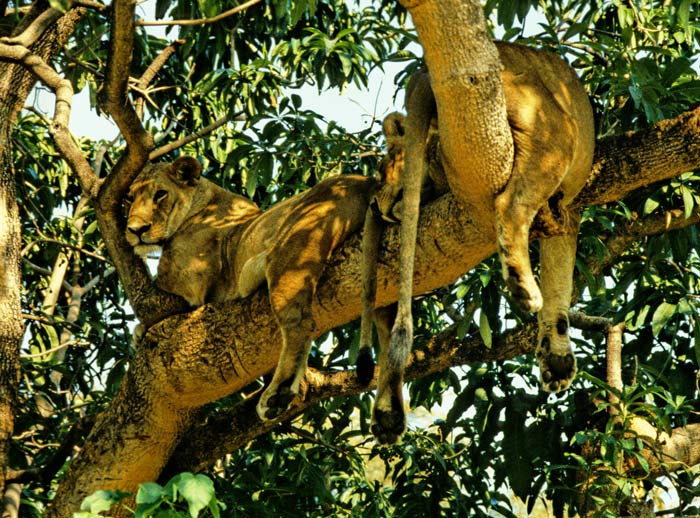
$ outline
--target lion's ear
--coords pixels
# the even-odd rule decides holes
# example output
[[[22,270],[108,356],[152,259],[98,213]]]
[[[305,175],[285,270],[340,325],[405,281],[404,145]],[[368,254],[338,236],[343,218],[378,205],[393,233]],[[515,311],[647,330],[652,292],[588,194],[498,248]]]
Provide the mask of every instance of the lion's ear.
[[[184,156],[175,160],[171,165],[170,175],[177,183],[185,183],[194,186],[199,179],[201,174],[201,166],[197,159],[192,157]]]

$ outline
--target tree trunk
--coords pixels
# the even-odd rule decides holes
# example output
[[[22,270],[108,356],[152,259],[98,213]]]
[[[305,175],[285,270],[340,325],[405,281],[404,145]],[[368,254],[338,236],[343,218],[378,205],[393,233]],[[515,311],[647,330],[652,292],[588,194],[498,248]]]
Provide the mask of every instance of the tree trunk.
[[[9,467],[9,451],[14,424],[14,412],[19,376],[19,347],[21,343],[23,328],[20,297],[21,293],[20,262],[21,240],[19,218],[15,192],[15,178],[12,164],[8,125],[2,124],[0,128],[0,258],[0,333],[0,466]],[[0,473],[0,491],[4,492],[5,472]]]
[[[6,469],[9,465],[8,455],[14,424],[14,410],[19,378],[19,353],[23,332],[23,324],[21,310],[21,277],[20,260],[21,244],[20,223],[16,195],[16,183],[10,136],[18,115],[36,81],[35,77],[19,64],[0,60],[0,296],[0,465]],[[33,47],[32,51],[46,60],[51,59],[63,46],[72,32],[83,11],[70,12],[49,28]],[[40,11],[32,10],[22,22],[21,28],[26,27]],[[4,491],[5,473],[4,469],[0,473],[0,490]]]

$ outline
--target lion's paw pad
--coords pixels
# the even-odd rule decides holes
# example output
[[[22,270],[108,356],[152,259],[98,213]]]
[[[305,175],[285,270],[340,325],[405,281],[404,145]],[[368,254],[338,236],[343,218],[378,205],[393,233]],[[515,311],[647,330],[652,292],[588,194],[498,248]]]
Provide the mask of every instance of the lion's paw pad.
[[[571,352],[564,355],[558,355],[551,353],[541,356],[540,360],[541,380],[544,390],[554,393],[565,390],[569,387],[575,376],[576,372],[576,363],[574,355]]]

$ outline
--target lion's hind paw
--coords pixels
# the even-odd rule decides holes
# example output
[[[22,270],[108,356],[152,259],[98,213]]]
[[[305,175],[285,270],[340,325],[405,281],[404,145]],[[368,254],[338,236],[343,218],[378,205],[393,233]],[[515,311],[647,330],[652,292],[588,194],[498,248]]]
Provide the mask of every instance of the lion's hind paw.
[[[375,409],[371,429],[372,433],[375,437],[378,443],[383,444],[395,444],[404,431],[405,427],[405,416],[403,409],[393,408],[387,411]]]
[[[256,407],[257,413],[261,420],[266,421],[274,420],[286,411],[298,393],[293,392],[289,386],[282,385],[276,389],[271,386],[264,391]]]
[[[540,376],[543,389],[548,392],[556,393],[567,389],[571,385],[577,370],[575,356],[570,352],[563,355],[559,355],[549,352],[538,355],[541,375]]]

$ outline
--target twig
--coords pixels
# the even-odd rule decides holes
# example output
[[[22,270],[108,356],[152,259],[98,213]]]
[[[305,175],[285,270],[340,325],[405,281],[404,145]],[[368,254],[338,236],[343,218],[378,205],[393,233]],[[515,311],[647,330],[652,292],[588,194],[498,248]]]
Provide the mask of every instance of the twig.
[[[20,357],[22,359],[30,359],[39,358],[50,355],[54,353],[62,350],[74,345],[81,345],[87,347],[91,343],[83,340],[73,340],[61,344],[61,345],[52,348],[41,352],[29,354],[21,354]]]
[[[78,246],[73,245],[56,239],[48,238],[38,240],[34,240],[26,245],[21,252],[22,255],[26,254],[29,249],[36,244],[43,242],[57,244],[62,247],[69,248],[78,251],[82,254],[87,256],[110,264],[110,260],[106,257],[84,249]]]
[[[188,143],[198,139],[224,125],[229,120],[228,116],[224,116],[202,129],[192,134],[165,145],[151,152],[149,156],[149,160],[154,160]]]
[[[149,21],[139,20],[135,25],[142,26],[162,26],[173,25],[188,26],[203,25],[217,22],[223,19],[233,15],[250,7],[261,2],[263,0],[249,0],[249,1],[213,17],[190,20]]]
[[[179,46],[185,43],[185,40],[176,40],[170,45],[164,48],[161,52],[146,69],[138,80],[136,84],[133,88],[137,91],[145,91],[142,98],[137,99],[135,108],[138,116],[142,119],[143,117],[143,110],[144,98],[145,98],[152,102],[148,96],[149,92],[145,90],[155,77],[159,70],[164,66],[167,61],[176,51]]]

